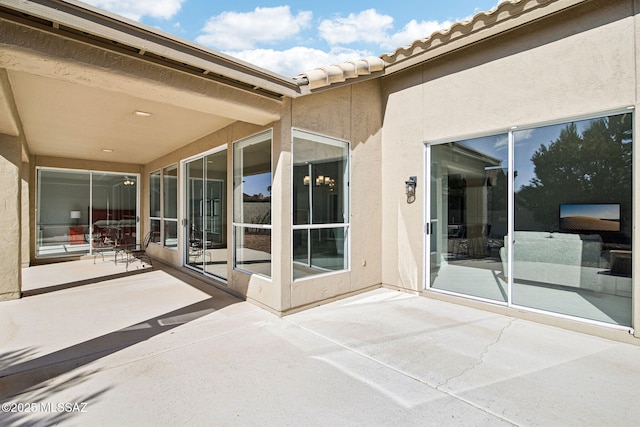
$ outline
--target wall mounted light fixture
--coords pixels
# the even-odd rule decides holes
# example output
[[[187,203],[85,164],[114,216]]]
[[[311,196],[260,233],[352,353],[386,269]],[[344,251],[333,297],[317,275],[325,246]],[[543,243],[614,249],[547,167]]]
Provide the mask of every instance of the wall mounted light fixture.
[[[415,201],[416,195],[417,177],[415,176],[411,176],[410,175],[409,180],[405,181],[405,190],[407,198],[407,203],[411,204]]]

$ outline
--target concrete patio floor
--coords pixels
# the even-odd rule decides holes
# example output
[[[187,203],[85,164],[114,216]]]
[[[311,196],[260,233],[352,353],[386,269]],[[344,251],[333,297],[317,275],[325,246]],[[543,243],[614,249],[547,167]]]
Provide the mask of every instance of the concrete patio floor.
[[[110,261],[84,261],[28,268],[24,272],[25,288],[31,297],[0,303],[0,426],[46,425],[141,426],[209,425],[284,426],[420,425],[635,426],[640,418],[640,408],[635,402],[640,382],[640,347],[639,347],[382,288],[282,318],[226,294],[179,271],[162,266],[125,273]]]

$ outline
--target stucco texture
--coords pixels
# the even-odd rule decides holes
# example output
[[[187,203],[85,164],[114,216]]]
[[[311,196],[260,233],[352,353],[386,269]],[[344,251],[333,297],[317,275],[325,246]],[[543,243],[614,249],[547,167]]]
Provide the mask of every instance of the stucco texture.
[[[292,127],[348,141],[350,145],[350,268],[345,272],[299,280],[292,282],[290,308],[294,309],[379,285],[381,281],[381,239],[380,235],[382,218],[381,211],[382,199],[380,191],[381,181],[381,118],[380,85],[378,79],[338,88],[294,100],[292,110]],[[290,191],[288,186],[285,191]]]
[[[589,1],[566,12],[555,15],[430,61],[383,79],[384,125],[382,132],[382,193],[386,195],[383,207],[382,237],[383,283],[412,290],[420,290],[424,286],[423,227],[424,186],[428,183],[424,175],[424,143],[451,141],[508,131],[513,126],[530,125],[623,109],[636,104],[636,58],[633,1]],[[414,204],[406,204],[403,192],[403,183],[409,175],[418,175],[418,198]]]

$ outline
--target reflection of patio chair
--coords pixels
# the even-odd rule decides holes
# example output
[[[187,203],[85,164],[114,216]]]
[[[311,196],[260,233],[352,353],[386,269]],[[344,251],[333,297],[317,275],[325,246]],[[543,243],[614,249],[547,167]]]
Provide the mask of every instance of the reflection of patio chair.
[[[117,257],[124,249],[122,245],[122,232],[120,228],[116,227],[104,227],[100,233],[93,236],[94,265],[96,257],[100,255],[104,261],[104,252],[114,252],[115,260],[117,264]]]
[[[149,232],[144,238],[143,243],[137,244],[125,245],[124,248],[126,267],[127,271],[129,264],[138,260],[140,261],[143,269],[147,263],[152,268],[152,261],[148,254],[146,254],[146,250],[154,235],[154,232]]]
[[[458,231],[448,236],[449,243],[448,251],[457,257],[461,257],[482,258],[489,255],[490,248],[487,242],[491,231],[491,224],[465,224],[459,226]]]
[[[209,262],[211,262],[211,255],[207,249],[212,249],[212,244],[208,241],[205,245],[201,239],[194,239],[190,241],[189,250],[189,256],[197,259],[201,257],[203,262],[206,262],[205,256],[209,258]]]

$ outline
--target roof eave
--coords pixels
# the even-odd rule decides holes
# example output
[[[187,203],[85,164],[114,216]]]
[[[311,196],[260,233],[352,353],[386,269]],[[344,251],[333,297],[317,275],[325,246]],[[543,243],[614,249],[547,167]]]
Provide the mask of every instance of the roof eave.
[[[591,0],[516,0],[502,2],[493,11],[477,13],[471,20],[454,24],[447,30],[435,33],[425,39],[419,40],[408,46],[397,50],[391,54],[387,54],[380,56],[386,63],[384,74],[389,75],[412,67],[512,30],[586,2]]]
[[[76,32],[75,36],[83,34],[104,40],[108,44],[119,45],[135,51],[143,60],[146,55],[151,55],[154,61],[163,60],[173,64],[182,64],[192,72],[200,72],[205,76],[220,76],[223,84],[226,78],[231,86],[237,80],[239,88],[270,97],[298,97],[302,92],[294,79],[288,78],[179,38],[139,23],[74,0],[42,0],[38,2],[25,2],[21,0],[0,0],[0,5],[23,15],[26,20],[30,16],[50,24],[53,30],[63,33],[65,29]]]

